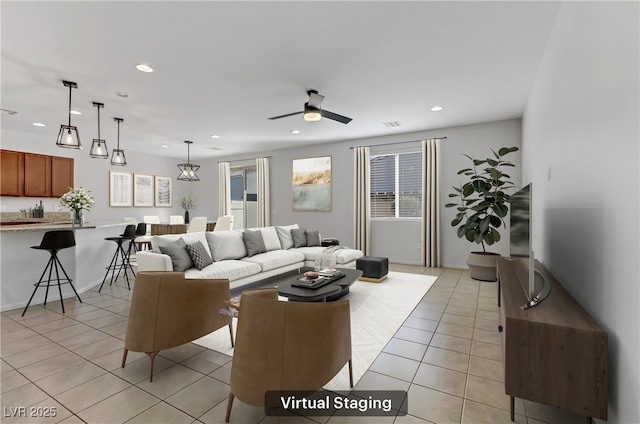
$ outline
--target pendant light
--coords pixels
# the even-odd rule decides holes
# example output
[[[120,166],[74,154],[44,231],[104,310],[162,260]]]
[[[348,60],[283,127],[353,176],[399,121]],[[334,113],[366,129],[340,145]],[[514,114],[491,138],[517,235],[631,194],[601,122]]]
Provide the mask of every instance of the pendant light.
[[[90,156],[93,158],[108,159],[109,157],[106,141],[100,138],[100,113],[99,115],[100,108],[104,107],[104,104],[96,102],[93,102],[93,106],[97,108],[98,114],[98,138],[93,140],[92,145],[90,151]]]
[[[122,166],[126,166],[126,160],[124,151],[119,148],[120,123],[124,120],[121,118],[114,118],[114,121],[116,121],[118,126],[117,141],[117,149],[113,149],[111,159],[111,165]]]
[[[200,180],[196,173],[200,166],[190,163],[190,144],[194,143],[191,141],[183,141],[187,144],[188,150],[188,158],[187,163],[183,163],[177,165],[181,172],[177,179],[183,181],[200,181]]]
[[[61,125],[57,140],[56,145],[60,147],[67,148],[82,149],[81,143],[77,127],[71,125],[71,99],[72,95],[71,93],[73,88],[77,88],[77,84],[75,82],[63,81],[64,86],[69,87],[69,92],[68,125]]]

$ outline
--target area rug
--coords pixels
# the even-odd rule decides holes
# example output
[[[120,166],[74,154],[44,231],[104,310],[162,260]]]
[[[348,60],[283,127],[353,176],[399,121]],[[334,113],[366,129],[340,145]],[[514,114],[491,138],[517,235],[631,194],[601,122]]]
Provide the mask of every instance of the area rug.
[[[354,384],[356,384],[375,359],[435,281],[437,277],[424,275],[395,272],[389,272],[387,279],[380,283],[373,283],[358,281],[351,286],[349,294],[342,298],[350,301],[352,332],[352,355]],[[228,331],[223,328],[193,342],[199,345],[231,356],[234,349],[230,347]],[[324,387],[331,390],[348,390],[349,382],[347,366],[333,379]],[[238,324],[234,317],[234,331]]]

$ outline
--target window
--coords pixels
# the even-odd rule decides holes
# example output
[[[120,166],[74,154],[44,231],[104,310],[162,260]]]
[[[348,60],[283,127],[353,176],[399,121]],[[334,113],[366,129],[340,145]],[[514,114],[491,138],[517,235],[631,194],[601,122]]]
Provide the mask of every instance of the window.
[[[374,155],[370,156],[370,188],[371,218],[421,218],[422,188],[422,156],[420,152],[408,153]]]

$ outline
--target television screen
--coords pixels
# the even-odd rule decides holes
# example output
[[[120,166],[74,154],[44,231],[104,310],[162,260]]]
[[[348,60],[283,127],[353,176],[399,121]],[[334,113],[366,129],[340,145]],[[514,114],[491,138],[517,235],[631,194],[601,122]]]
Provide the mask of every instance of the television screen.
[[[519,262],[518,269],[525,272],[518,273],[529,301],[534,298],[535,287],[534,266],[534,260],[532,248],[531,203],[531,184],[529,184],[512,195],[510,203],[511,208],[510,217],[510,255],[513,261]]]

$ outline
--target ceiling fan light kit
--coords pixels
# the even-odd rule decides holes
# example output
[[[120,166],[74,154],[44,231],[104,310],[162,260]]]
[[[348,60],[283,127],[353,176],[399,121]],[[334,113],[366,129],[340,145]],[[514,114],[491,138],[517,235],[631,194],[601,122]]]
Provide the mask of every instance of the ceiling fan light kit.
[[[177,180],[194,182],[192,181],[200,181],[200,180],[196,173],[200,167],[199,165],[191,164],[190,161],[190,145],[194,143],[191,141],[185,140],[184,143],[187,144],[188,152],[188,158],[186,163],[181,163],[176,166],[180,169],[180,173]]]
[[[124,166],[127,164],[125,155],[124,150],[120,149],[119,145],[120,123],[124,120],[121,118],[113,118],[117,123],[118,128],[117,137],[117,149],[113,149],[111,159],[111,165],[120,166]]]
[[[321,108],[324,96],[318,94],[317,90],[308,90],[307,93],[309,96],[309,101],[304,104],[304,108],[302,111],[290,113],[269,118],[267,119],[274,120],[279,119],[300,114],[303,114],[304,119],[307,121],[318,121],[324,117],[347,125],[352,119],[329,111]]]
[[[98,139],[93,139],[92,144],[90,151],[90,156],[93,158],[106,159],[110,158],[105,140],[101,139],[100,134],[100,108],[104,107],[104,104],[96,102],[93,102],[93,106],[97,108],[98,114]]]
[[[63,85],[69,88],[69,96],[68,119],[68,125],[62,124],[59,131],[56,144],[57,146],[65,148],[82,149],[81,143],[77,127],[71,125],[71,105],[72,89],[77,87],[77,83],[63,80]]]

